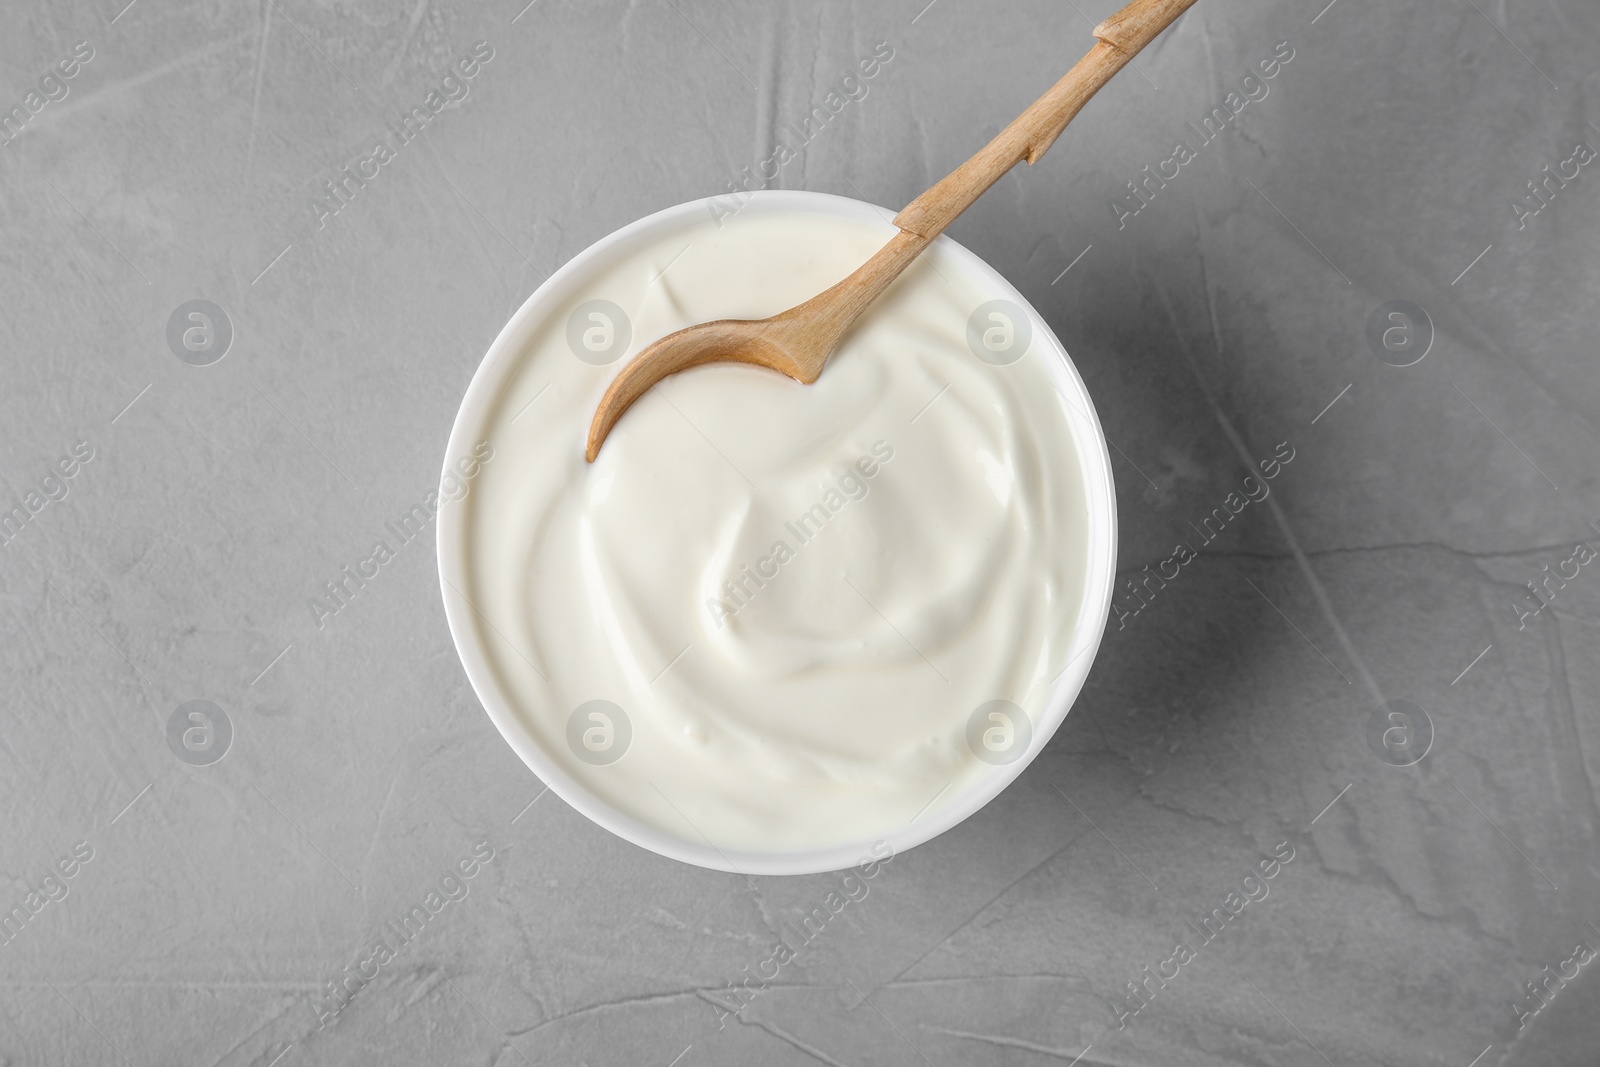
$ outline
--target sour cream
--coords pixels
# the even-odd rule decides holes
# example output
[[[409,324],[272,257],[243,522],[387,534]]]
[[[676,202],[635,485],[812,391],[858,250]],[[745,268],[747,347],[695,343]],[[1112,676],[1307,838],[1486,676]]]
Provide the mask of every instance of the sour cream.
[[[1033,727],[1068,659],[1084,611],[1090,519],[1072,419],[1089,417],[1059,389],[1060,356],[995,281],[944,245],[932,247],[867,314],[811,387],[748,365],[712,365],[666,379],[626,413],[592,466],[582,456],[587,427],[603,390],[625,361],[653,339],[700,320],[767,317],[818,293],[860,265],[894,233],[887,221],[750,211],[724,221],[693,215],[660,237],[609,256],[561,311],[540,323],[494,373],[494,400],[461,440],[484,440],[494,449],[460,506],[461,573],[495,686],[556,767],[628,820],[724,853],[779,853],[838,847],[888,834],[959,801],[1037,741]]]

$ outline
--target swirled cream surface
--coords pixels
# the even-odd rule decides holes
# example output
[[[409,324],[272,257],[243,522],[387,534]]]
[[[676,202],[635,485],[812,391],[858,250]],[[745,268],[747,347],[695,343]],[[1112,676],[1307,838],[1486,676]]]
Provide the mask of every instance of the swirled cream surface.
[[[1053,678],[1062,672],[1084,598],[1087,514],[1069,404],[1050,373],[1056,353],[1018,321],[992,280],[936,245],[868,312],[813,386],[745,365],[710,365],[664,380],[623,417],[592,466],[582,458],[586,430],[601,393],[623,363],[651,340],[697,321],[768,316],[806,299],[847,275],[893,234],[891,226],[822,215],[748,212],[716,226],[710,215],[612,260],[521,346],[477,435],[494,449],[462,504],[467,590],[497,680],[532,734],[567,773],[626,816],[693,843],[758,853],[824,849],[873,838],[956,801],[1025,748],[1030,727],[979,710],[1005,700],[1037,723]]]

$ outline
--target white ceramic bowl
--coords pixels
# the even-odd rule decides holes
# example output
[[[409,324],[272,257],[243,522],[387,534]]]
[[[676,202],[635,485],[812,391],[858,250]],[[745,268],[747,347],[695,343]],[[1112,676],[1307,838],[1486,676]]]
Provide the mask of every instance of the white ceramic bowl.
[[[464,597],[469,584],[464,552],[466,508],[452,505],[439,510],[437,540],[441,585],[449,628],[470,682],[497,729],[526,764],[567,803],[616,835],[665,856],[709,868],[745,874],[805,874],[839,870],[859,863],[875,842],[884,841],[897,853],[931,839],[972,815],[1013,781],[1045,747],[1082,688],[1102,636],[1115,576],[1116,527],[1115,498],[1106,441],[1085,386],[1058,339],[1021,293],[973,253],[946,237],[938,238],[945,252],[962,262],[998,296],[1015,302],[1032,317],[1033,342],[1045,357],[1055,383],[1075,411],[1070,421],[1088,512],[1088,564],[1068,664],[1055,681],[1027,751],[1013,763],[997,766],[961,797],[899,831],[820,850],[768,853],[716,849],[703,841],[680,838],[621,813],[567,773],[526,724],[490,664],[481,617]],[[543,321],[581,293],[602,269],[695,216],[706,218],[709,201],[683,203],[636,221],[599,240],[565,264],[524,302],[492,343],[465,394],[446,449],[446,476],[453,458],[470,454],[502,385]],[[892,213],[866,203],[833,195],[796,191],[755,192],[740,213],[810,213],[880,223]],[[653,338],[636,338],[631,347],[635,353]]]

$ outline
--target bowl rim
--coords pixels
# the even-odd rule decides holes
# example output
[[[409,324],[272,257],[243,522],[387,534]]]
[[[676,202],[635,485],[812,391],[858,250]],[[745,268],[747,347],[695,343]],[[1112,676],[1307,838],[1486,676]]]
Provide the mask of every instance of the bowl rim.
[[[983,259],[944,234],[935,242],[1003,298],[1013,301],[1030,315],[1034,345],[1042,345],[1049,373],[1076,415],[1067,417],[1079,463],[1087,513],[1088,561],[1068,662],[1053,681],[1026,751],[1012,762],[996,766],[964,795],[923,819],[922,814],[897,830],[825,848],[773,853],[722,849],[702,836],[702,843],[669,833],[617,810],[562,767],[522,722],[487,653],[488,638],[476,623],[477,610],[462,589],[468,586],[464,534],[470,486],[459,500],[441,504],[437,512],[436,557],[448,628],[470,685],[501,736],[550,791],[595,823],[623,839],[659,855],[703,867],[743,875],[802,875],[841,870],[872,859],[885,844],[891,855],[930,841],[976,813],[1021,775],[1046,746],[1083,688],[1106,629],[1116,571],[1117,521],[1114,482],[1106,439],[1085,383],[1053,330],[1023,294]],[[664,208],[609,233],[569,259],[526,298],[493,339],[465,390],[448,439],[441,481],[456,474],[453,460],[468,455],[497,398],[501,382],[519,362],[527,341],[548,315],[569,301],[594,273],[634,246],[706,212],[715,220],[725,197],[707,197]],[[832,194],[794,190],[759,190],[746,195],[739,214],[814,213],[884,224],[894,213],[863,201]]]

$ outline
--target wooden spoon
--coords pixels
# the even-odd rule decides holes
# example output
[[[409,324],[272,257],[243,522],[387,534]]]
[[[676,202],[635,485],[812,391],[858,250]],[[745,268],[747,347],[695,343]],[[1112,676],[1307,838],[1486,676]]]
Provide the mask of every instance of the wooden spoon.
[[[759,320],[719,320],[683,328],[649,345],[616,376],[601,399],[589,431],[585,458],[592,463],[613,426],[633,403],[662,377],[711,362],[741,362],[774,369],[808,385],[816,380],[844,333],[892,282],[970,205],[1022,159],[1031,164],[1041,158],[1084,104],[1139,52],[1196,1],[1192,0],[1135,0],[1093,29],[1098,43],[1058,82],[975,155],[907,206],[893,221],[900,231],[876,254],[848,277],[812,299],[770,318]]]

